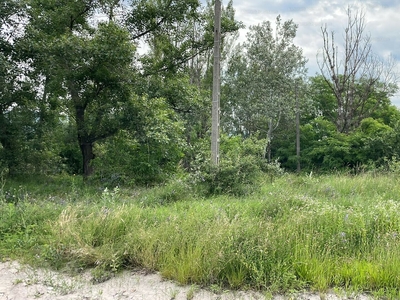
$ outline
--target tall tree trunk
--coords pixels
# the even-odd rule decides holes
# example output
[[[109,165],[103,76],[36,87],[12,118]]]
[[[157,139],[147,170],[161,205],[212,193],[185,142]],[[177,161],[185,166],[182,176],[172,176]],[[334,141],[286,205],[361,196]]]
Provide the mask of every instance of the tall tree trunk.
[[[91,161],[93,160],[95,156],[93,152],[93,143],[89,142],[80,142],[80,147],[82,155],[83,161],[83,174],[85,178],[90,177],[88,176],[92,175],[94,170],[92,164],[91,166]]]
[[[76,120],[78,136],[77,136],[79,144],[81,150],[83,165],[82,164],[83,170],[82,168],[84,178],[86,178],[93,174],[93,167],[91,166],[91,162],[94,158],[93,147],[93,142],[88,136],[84,129],[85,123],[84,116],[85,112],[85,108],[77,106],[76,109]]]
[[[75,118],[77,129],[77,137],[78,141],[81,151],[83,164],[82,165],[82,169],[84,178],[86,178],[93,174],[94,169],[91,163],[95,156],[93,152],[93,147],[94,139],[89,136],[85,129],[85,115],[86,105],[81,103],[77,88],[73,82],[69,80],[68,85],[69,89],[72,99],[75,104]]]
[[[10,130],[9,131],[9,126],[8,122],[4,116],[3,112],[0,112],[0,145],[3,149],[3,155],[2,160],[5,160],[5,165],[8,169],[8,175],[12,176],[17,175],[16,166],[17,168],[16,154],[18,150],[15,146],[15,142],[13,140],[13,136]]]
[[[14,146],[12,141],[3,131],[4,136],[0,137],[0,144],[3,148],[3,150],[4,156],[1,158],[5,160],[5,165],[7,168],[6,172],[11,176],[17,175],[18,173],[16,169],[17,169],[18,164],[16,160],[15,154],[17,150]],[[0,172],[2,171],[4,170],[0,170]]]

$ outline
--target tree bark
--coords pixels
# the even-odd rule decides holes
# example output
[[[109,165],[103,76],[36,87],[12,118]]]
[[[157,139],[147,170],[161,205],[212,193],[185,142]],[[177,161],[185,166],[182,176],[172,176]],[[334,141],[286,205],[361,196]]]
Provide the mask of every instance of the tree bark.
[[[1,158],[5,160],[5,163],[8,169],[8,175],[12,176],[17,174],[16,168],[18,164],[17,165],[15,154],[18,149],[17,150],[12,139],[13,137],[11,132],[8,128],[9,125],[8,125],[5,117],[4,116],[3,112],[0,112],[0,144],[2,147],[4,156]]]
[[[77,139],[81,150],[82,158],[82,169],[83,175],[85,179],[94,173],[94,169],[91,163],[95,156],[93,150],[94,139],[90,138],[88,134],[85,129],[85,115],[86,105],[82,103],[78,93],[78,89],[72,81],[68,81],[68,85],[71,97],[75,106],[75,118],[77,129]]]
[[[94,169],[91,163],[95,156],[93,152],[93,143],[89,142],[80,142],[80,147],[82,155],[83,161],[83,172],[84,178],[86,178],[93,174]]]
[[[89,138],[85,132],[84,128],[85,128],[85,107],[75,106],[76,112],[76,120],[78,136],[77,136],[79,144],[81,150],[82,158],[83,163],[82,168],[84,178],[86,178],[93,174],[94,169],[91,165],[91,161],[94,159],[93,146],[93,141],[89,139]]]

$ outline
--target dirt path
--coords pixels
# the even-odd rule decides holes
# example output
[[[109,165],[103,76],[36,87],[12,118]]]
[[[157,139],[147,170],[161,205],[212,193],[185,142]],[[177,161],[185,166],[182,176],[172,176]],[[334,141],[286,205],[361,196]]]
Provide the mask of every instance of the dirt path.
[[[33,269],[27,266],[22,266],[16,262],[0,262],[0,300],[77,300],[114,300],[118,299],[141,300],[204,300],[209,300],[213,299],[228,300],[240,299],[244,300],[267,299],[281,300],[286,299],[301,299],[313,300],[328,299],[332,300],[345,299],[331,294],[317,295],[305,294],[288,297],[278,296],[268,297],[259,293],[251,292],[223,292],[216,294],[199,288],[194,286],[179,286],[172,282],[164,280],[157,274],[144,274],[140,272],[132,272],[126,271],[111,279],[105,282],[97,284],[92,284],[90,273],[85,273],[75,277],[47,270],[41,270]],[[370,299],[364,296],[351,297],[351,299],[365,300]]]

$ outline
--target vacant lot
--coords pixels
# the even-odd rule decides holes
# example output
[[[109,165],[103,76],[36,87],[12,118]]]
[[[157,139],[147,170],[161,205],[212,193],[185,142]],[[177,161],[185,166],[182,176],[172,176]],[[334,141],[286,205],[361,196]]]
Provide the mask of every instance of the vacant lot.
[[[263,295],[290,294],[307,291],[318,297],[332,291],[338,294],[366,293],[373,297],[399,298],[400,280],[400,189],[397,177],[388,175],[336,176],[292,176],[286,175],[264,185],[256,194],[241,198],[222,196],[204,199],[197,196],[185,182],[176,181],[164,186],[151,189],[127,189],[84,186],[73,178],[49,178],[34,182],[5,182],[1,191],[0,257],[26,261],[35,267],[42,266],[66,272],[71,276],[86,274],[91,289],[112,283],[120,277],[121,271],[136,269],[156,272],[164,278],[185,286],[186,292],[172,288],[168,299],[189,293],[194,294],[201,286],[219,294],[226,290],[257,290]],[[153,290],[162,292],[164,281],[159,281]],[[20,286],[25,279],[16,279],[12,287]],[[128,276],[139,276],[129,271]]]

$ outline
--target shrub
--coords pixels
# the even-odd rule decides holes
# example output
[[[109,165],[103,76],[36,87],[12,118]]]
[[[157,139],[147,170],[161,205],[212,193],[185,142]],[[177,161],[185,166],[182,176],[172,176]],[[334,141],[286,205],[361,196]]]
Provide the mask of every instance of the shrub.
[[[202,181],[208,195],[213,194],[230,194],[240,196],[248,194],[254,191],[259,187],[261,171],[260,168],[255,159],[249,156],[239,157],[235,159],[222,160],[218,167],[210,164],[205,167],[202,172]]]
[[[201,192],[207,195],[228,194],[239,196],[248,195],[259,189],[260,185],[263,180],[263,176],[267,174],[272,178],[277,175],[283,173],[278,163],[268,164],[263,157],[264,141],[249,138],[244,140],[240,137],[230,137],[222,136],[221,142],[220,161],[218,166],[210,164],[209,161],[199,155],[192,177],[194,182],[201,188]]]

